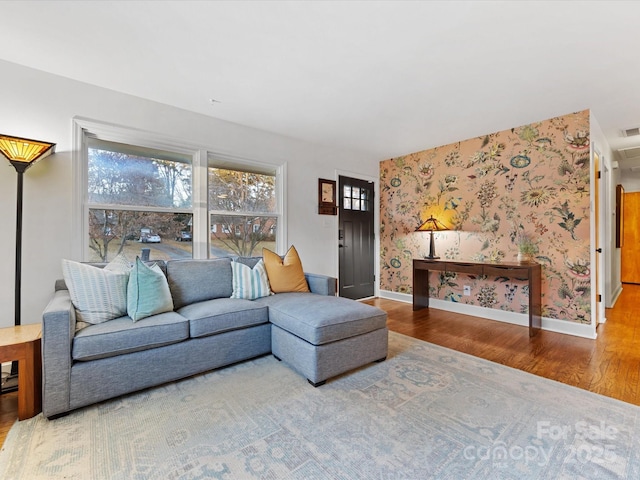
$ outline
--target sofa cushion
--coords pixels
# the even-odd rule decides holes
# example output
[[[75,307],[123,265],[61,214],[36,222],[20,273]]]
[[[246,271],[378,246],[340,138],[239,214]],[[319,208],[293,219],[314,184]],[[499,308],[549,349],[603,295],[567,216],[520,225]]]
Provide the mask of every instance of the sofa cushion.
[[[265,305],[259,305],[252,301],[240,299],[221,298],[188,305],[179,309],[178,313],[189,320],[190,328],[190,334],[191,338],[201,337],[266,323],[269,321],[268,310]]]
[[[230,298],[252,300],[266,296],[271,295],[267,274],[262,260],[259,260],[253,268],[240,262],[236,261],[232,262],[233,292]]]
[[[78,321],[93,324],[105,322],[127,314],[127,285],[129,277],[129,268],[118,259],[102,268],[69,260],[62,259],[62,273],[70,294],[71,300],[76,311]]]
[[[72,358],[77,361],[95,360],[158,347],[183,341],[189,337],[189,327],[188,320],[175,312],[167,312],[142,319],[134,323],[127,315],[104,323],[89,326],[77,332],[73,340]]]
[[[295,247],[291,246],[283,258],[268,249],[263,248],[263,257],[271,289],[274,293],[295,292],[309,292],[309,288],[304,273],[301,261]]]
[[[167,262],[167,277],[172,296],[175,309],[198,302],[219,298],[229,298],[232,294],[232,274],[230,258],[208,259],[199,259],[171,260]]]
[[[386,326],[387,314],[381,309],[349,299],[308,293],[283,293],[255,300],[255,304],[268,305],[270,322],[314,345],[320,345],[370,332]]]

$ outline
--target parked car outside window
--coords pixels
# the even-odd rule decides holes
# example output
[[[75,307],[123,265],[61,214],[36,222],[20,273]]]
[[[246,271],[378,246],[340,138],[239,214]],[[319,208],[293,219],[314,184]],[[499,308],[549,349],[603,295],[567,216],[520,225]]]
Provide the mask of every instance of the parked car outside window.
[[[149,229],[145,228],[144,227],[141,231],[139,242],[144,243],[161,243],[161,238],[158,234],[154,233]]]
[[[176,240],[181,242],[186,241],[192,241],[192,236],[191,232],[187,231],[181,231],[177,237],[176,236]]]

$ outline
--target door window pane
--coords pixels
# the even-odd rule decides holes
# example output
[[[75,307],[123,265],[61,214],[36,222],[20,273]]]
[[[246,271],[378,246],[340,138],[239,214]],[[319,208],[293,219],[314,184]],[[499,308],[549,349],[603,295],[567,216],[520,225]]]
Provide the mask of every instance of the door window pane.
[[[369,211],[370,207],[370,203],[369,199],[371,194],[370,190],[364,188],[348,186],[343,186],[343,194],[342,205],[344,209],[349,210]]]

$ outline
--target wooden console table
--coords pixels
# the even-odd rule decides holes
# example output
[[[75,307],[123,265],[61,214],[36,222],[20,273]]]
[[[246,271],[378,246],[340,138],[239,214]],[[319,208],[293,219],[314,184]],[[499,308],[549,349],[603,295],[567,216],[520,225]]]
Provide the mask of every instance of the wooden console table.
[[[26,325],[0,328],[0,362],[18,361],[18,420],[24,420],[32,417],[41,412],[42,381],[41,356],[41,323]]]
[[[528,280],[529,290],[529,335],[533,336],[541,327],[541,312],[542,304],[541,281],[541,265],[535,262],[527,263],[481,263],[444,260],[413,259],[413,311],[429,307],[429,271],[453,272],[471,275],[500,276],[519,279]]]

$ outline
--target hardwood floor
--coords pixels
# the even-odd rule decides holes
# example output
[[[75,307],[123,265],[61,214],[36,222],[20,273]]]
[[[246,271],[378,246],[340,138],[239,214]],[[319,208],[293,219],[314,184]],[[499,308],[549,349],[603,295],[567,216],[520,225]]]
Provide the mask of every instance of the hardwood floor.
[[[18,404],[17,391],[0,395],[0,446],[4,444],[4,441],[10,429],[18,418]]]
[[[542,330],[533,338],[528,337],[528,328],[434,309],[412,312],[412,305],[385,299],[375,299],[365,302],[377,306],[388,312],[388,323],[390,330],[522,370],[640,406],[640,316],[635,308],[640,302],[640,285],[625,284],[623,291],[614,309],[607,309],[607,322],[598,326],[598,339],[592,340]],[[17,418],[17,392],[0,395],[0,446],[4,443],[7,433]]]

